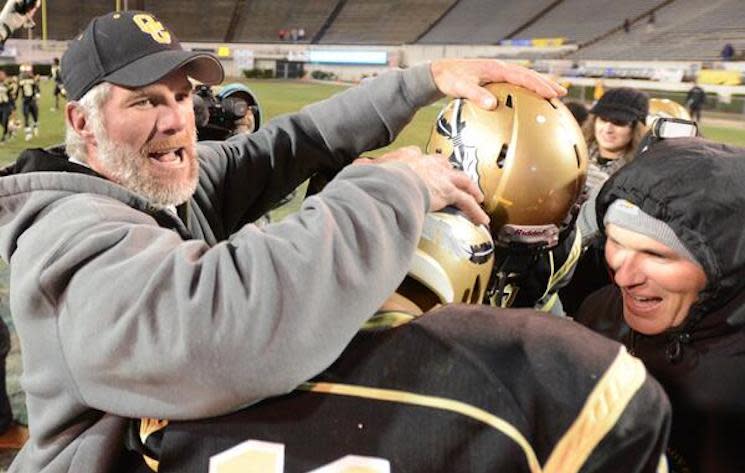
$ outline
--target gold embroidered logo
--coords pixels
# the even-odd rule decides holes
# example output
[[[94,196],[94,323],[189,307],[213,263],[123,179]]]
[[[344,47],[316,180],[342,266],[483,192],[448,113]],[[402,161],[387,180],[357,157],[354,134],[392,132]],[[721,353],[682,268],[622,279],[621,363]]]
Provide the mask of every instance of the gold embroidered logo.
[[[152,15],[146,14],[138,14],[133,16],[133,20],[138,27],[145,33],[150,35],[156,42],[163,44],[171,44],[171,35],[161,22],[157,21]]]

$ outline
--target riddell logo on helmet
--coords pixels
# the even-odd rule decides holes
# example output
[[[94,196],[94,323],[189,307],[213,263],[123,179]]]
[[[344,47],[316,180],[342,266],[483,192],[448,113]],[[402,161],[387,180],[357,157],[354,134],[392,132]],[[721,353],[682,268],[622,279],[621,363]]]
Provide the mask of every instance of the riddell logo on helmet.
[[[554,224],[548,225],[526,226],[505,225],[499,230],[498,240],[504,243],[520,243],[533,244],[540,243],[549,246],[554,246],[558,241],[558,236],[559,230]]]

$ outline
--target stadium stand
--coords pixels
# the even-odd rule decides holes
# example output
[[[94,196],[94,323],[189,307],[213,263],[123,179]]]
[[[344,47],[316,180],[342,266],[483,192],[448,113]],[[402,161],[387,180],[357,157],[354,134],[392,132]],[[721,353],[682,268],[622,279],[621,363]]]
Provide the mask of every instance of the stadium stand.
[[[278,40],[278,31],[282,29],[303,28],[305,32],[305,38],[300,42],[309,42],[320,29],[333,10],[339,0],[314,0],[310,1],[288,0],[246,0],[244,9],[241,13],[242,19],[236,31],[234,41],[239,42],[272,42]]]
[[[720,59],[720,52],[725,43],[731,43],[737,52],[741,54],[745,49],[745,29],[743,4],[742,0],[715,0],[704,2],[697,0],[677,0],[656,11],[654,28],[650,30],[645,18],[633,24],[628,34],[621,30],[596,43],[583,48],[569,56],[574,59],[679,60],[716,61]]]
[[[51,39],[64,40],[68,40],[74,37],[84,29],[88,22],[92,17],[104,14],[112,10],[112,4],[108,2],[94,2],[87,0],[69,0],[62,2],[56,1],[48,1],[46,5],[47,9],[47,17],[54,20],[48,22],[48,37]],[[13,37],[22,38],[27,38],[27,30],[23,29],[16,32]]]
[[[229,22],[233,14],[234,0],[212,0],[209,7],[210,13],[205,15],[204,4],[196,1],[168,0],[129,1],[130,9],[144,9],[152,12],[168,23],[178,25],[179,39],[183,41],[197,40],[202,41],[224,41]],[[67,0],[63,2],[47,1],[48,39],[55,40],[69,40],[82,31],[92,17],[105,14],[115,9],[113,2],[103,2],[84,0]],[[25,37],[26,31],[20,32],[18,37]],[[40,28],[36,28],[36,36],[40,35]]]
[[[450,8],[456,2],[452,0],[412,0],[406,1],[384,0],[348,0],[319,42],[327,44],[401,44],[412,43]]]
[[[512,33],[519,26],[529,21],[532,16],[554,3],[554,0],[536,0],[529,2],[492,2],[481,0],[461,0],[447,13],[440,19],[438,23],[419,39],[418,44],[495,44]]]
[[[211,0],[208,7],[209,13],[205,12],[205,3],[179,0],[149,0],[144,3],[144,9],[150,11],[160,18],[167,24],[177,24],[178,37],[182,41],[190,41],[199,39],[201,41],[224,41],[229,24],[234,11],[235,0]]]
[[[633,19],[663,3],[662,1],[638,0],[565,0],[518,34],[520,38],[564,37],[575,43],[582,44],[606,33],[612,29],[621,27],[626,18]]]

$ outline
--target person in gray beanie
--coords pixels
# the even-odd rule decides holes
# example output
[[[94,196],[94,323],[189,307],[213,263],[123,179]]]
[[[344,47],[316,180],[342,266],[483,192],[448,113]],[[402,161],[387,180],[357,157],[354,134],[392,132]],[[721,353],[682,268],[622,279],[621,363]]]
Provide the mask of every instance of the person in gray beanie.
[[[595,199],[595,216],[605,243],[605,258],[615,283],[589,295],[575,315],[577,321],[626,345],[629,351],[644,361],[647,368],[661,383],[670,397],[673,408],[673,419],[668,457],[673,472],[745,472],[745,453],[740,444],[745,434],[745,358],[745,244],[745,150],[696,138],[674,138],[653,143],[606,182]]]

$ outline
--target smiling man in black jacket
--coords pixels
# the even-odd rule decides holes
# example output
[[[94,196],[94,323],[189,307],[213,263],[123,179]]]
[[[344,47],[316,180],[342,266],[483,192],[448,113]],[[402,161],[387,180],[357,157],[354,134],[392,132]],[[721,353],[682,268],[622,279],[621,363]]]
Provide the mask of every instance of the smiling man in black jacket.
[[[655,142],[633,162],[611,177],[599,194],[596,203],[596,217],[606,238],[605,256],[616,283],[593,294],[585,301],[576,317],[578,321],[625,344],[631,352],[643,360],[647,368],[661,383],[670,397],[673,408],[673,422],[668,456],[673,472],[745,472],[745,453],[740,445],[745,432],[745,388],[741,381],[745,375],[745,245],[745,187],[745,150],[694,138],[678,138]]]

